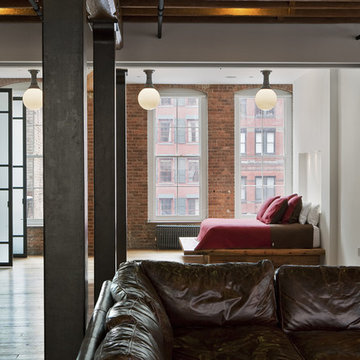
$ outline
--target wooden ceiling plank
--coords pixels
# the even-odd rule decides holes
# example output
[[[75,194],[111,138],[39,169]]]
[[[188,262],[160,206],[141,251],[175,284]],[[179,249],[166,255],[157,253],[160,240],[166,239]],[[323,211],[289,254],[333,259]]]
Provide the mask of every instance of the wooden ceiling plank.
[[[191,16],[196,17],[209,16],[218,17],[216,16],[243,17],[259,16],[262,17],[301,17],[308,18],[306,17],[321,18],[348,18],[346,17],[355,18],[360,17],[360,10],[352,9],[353,10],[341,9],[313,9],[309,10],[303,9],[279,8],[246,8],[248,9],[240,8],[219,8],[215,9],[205,8],[165,8],[164,13],[164,17],[182,17]],[[122,9],[123,16],[157,16],[157,9],[145,9],[129,8],[127,9]]]
[[[0,16],[33,16],[37,14],[31,6],[30,7],[24,8],[0,8]]]
[[[14,8],[31,7],[31,6],[28,0],[0,0],[0,8]]]
[[[274,23],[305,24],[323,24],[360,23],[360,18],[316,18],[286,17],[280,19],[276,17],[204,17],[194,17],[189,16],[185,17],[164,17],[164,23],[227,23],[252,24]],[[157,23],[157,16],[150,17],[141,17],[123,16],[123,22],[150,22]]]
[[[41,22],[41,20],[37,15],[35,16],[4,16],[0,15],[0,23],[28,23]]]
[[[295,8],[318,9],[346,9],[359,8],[360,4],[360,0],[356,1],[328,1],[330,0],[322,1],[321,0],[315,1],[314,0],[308,1],[300,0],[302,1],[267,1],[261,0],[257,1],[251,0],[228,1],[210,0],[167,0],[165,4],[165,8],[197,8],[201,7],[210,8],[267,8],[288,7]],[[121,0],[121,8],[157,8],[158,4],[158,1],[137,0]]]

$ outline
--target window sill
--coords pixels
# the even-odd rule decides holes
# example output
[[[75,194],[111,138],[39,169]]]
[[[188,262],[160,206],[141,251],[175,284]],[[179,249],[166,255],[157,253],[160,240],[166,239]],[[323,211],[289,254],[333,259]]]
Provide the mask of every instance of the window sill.
[[[150,224],[199,224],[203,221],[201,220],[148,220],[147,223]]]

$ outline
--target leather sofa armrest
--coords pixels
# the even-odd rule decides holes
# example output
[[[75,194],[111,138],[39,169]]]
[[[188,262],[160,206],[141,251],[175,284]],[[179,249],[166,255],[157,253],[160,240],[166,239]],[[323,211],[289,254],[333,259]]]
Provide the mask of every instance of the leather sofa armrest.
[[[102,286],[100,293],[91,318],[89,323],[76,360],[92,360],[99,345],[103,339],[106,333],[105,324],[106,315],[108,311],[114,302],[111,293],[110,289],[111,281],[105,281]]]

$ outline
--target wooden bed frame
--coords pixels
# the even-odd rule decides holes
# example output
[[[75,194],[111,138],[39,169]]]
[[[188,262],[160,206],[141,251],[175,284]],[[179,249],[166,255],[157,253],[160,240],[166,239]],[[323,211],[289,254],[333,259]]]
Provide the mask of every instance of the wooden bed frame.
[[[305,249],[232,249],[220,249],[198,250],[194,250],[198,243],[195,237],[180,237],[179,241],[184,252],[184,263],[192,263],[192,262],[209,264],[210,263],[235,262],[256,262],[260,260],[267,259],[272,260],[274,267],[278,267],[284,264],[303,265],[317,265],[321,264],[322,257],[325,253],[325,250],[321,248]]]

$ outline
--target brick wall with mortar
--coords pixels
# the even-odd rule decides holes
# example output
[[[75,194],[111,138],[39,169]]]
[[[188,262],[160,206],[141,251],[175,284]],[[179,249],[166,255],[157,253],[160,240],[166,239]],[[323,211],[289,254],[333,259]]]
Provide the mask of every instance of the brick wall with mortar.
[[[157,89],[172,88],[185,88],[199,90],[207,95],[208,107],[208,213],[209,217],[233,218],[235,209],[234,192],[235,188],[234,177],[234,155],[235,144],[234,121],[234,94],[238,91],[259,86],[254,85],[157,85]],[[127,198],[128,204],[127,208],[128,216],[128,248],[155,248],[155,223],[148,223],[147,206],[147,112],[138,106],[137,96],[143,85],[128,84],[127,89],[127,183],[128,189]],[[273,88],[292,91],[292,85],[277,85]]]

